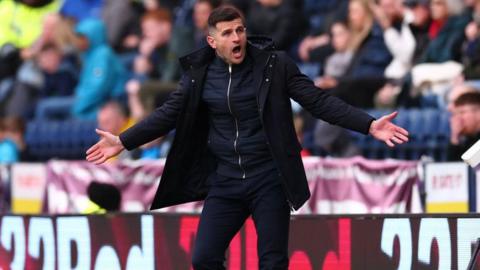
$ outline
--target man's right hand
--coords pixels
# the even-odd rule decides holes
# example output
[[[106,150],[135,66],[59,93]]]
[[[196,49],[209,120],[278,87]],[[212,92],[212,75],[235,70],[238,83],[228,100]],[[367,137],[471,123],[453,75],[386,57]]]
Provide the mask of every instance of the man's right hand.
[[[119,137],[112,134],[108,132],[102,130],[96,129],[96,133],[101,136],[100,140],[94,145],[87,150],[86,155],[87,155],[86,160],[93,163],[97,165],[104,163],[107,160],[117,155],[125,149],[120,140]]]

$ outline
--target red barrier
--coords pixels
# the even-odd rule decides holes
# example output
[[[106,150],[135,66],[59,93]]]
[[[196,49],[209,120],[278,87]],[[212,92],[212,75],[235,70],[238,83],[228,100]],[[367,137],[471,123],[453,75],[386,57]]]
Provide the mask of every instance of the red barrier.
[[[148,214],[120,214],[100,216],[0,216],[0,269],[142,269],[191,269],[190,263],[199,217],[194,215]],[[297,216],[292,219],[289,250],[290,260],[290,269],[297,270],[400,269],[466,269],[473,250],[473,244],[480,235],[480,215],[444,216],[377,216]],[[233,240],[227,253],[226,267],[230,270],[257,270],[256,235],[252,220],[248,220],[243,228]]]

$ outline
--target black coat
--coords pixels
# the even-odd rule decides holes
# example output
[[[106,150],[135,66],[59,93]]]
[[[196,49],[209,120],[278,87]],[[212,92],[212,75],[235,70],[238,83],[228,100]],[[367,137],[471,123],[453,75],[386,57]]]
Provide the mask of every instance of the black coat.
[[[300,73],[296,65],[282,52],[262,49],[249,43],[247,51],[254,61],[254,86],[258,91],[257,97],[258,109],[266,136],[266,140],[278,169],[282,185],[291,206],[297,210],[309,198],[310,194],[300,153],[301,147],[297,139],[294,127],[290,99],[293,98],[314,116],[335,124],[367,134],[373,118],[362,111],[348,105],[342,101],[315,87],[310,79]],[[160,183],[151,208],[155,209],[172,205],[204,199],[208,191],[207,178],[216,168],[215,159],[208,149],[207,144],[209,127],[207,107],[202,100],[202,87],[208,65],[215,56],[215,51],[210,46],[179,59],[185,74],[182,78],[179,87],[163,105],[155,110],[152,114],[120,135],[121,140],[126,149],[130,150],[167,133],[176,127],[175,138],[168,156]]]

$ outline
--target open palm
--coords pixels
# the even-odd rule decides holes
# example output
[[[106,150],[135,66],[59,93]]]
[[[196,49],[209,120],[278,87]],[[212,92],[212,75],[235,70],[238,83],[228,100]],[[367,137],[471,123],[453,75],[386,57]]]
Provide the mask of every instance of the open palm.
[[[96,129],[96,133],[101,136],[100,140],[94,145],[88,149],[86,153],[87,157],[86,156],[87,161],[91,162],[98,165],[103,163],[110,158],[115,156],[121,152],[124,148],[120,141],[119,141],[118,137],[108,132],[102,130]]]
[[[377,139],[385,142],[388,146],[393,147],[397,144],[401,144],[408,141],[408,135],[409,135],[408,131],[392,123],[392,121],[398,114],[398,112],[393,112],[392,114],[386,115],[382,117],[377,120],[373,121],[370,127],[370,133],[373,137]]]

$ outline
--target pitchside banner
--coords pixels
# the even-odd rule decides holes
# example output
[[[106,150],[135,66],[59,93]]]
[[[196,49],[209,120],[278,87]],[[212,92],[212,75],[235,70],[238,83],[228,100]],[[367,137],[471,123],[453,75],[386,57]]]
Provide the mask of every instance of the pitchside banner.
[[[359,157],[346,159],[326,159],[317,157],[303,158],[303,160],[312,197],[296,214],[379,213],[417,213],[422,212],[418,185],[420,179],[419,162],[391,160],[373,161]],[[49,214],[80,213],[86,206],[86,191],[88,184],[92,181],[96,181],[114,184],[122,191],[122,211],[148,211],[163,171],[164,161],[146,162],[124,162],[99,166],[84,162],[51,161],[47,164],[48,192],[48,205],[47,210]],[[199,213],[202,207],[201,203],[196,202],[158,210],[164,212]]]
[[[46,165],[39,163],[19,163],[12,165],[11,170],[11,203],[12,212],[22,214],[38,214],[42,212],[43,202],[45,199],[46,173]]]
[[[458,162],[453,162],[449,163],[430,163],[425,165],[426,206],[426,211],[429,213],[467,213],[469,209],[468,175],[468,166],[466,163]]]
[[[115,215],[75,216],[0,216],[0,269],[38,269],[51,270],[92,269],[127,270],[140,269],[189,270],[199,217],[195,215],[147,214],[119,214]],[[480,215],[440,217],[442,216],[391,216],[369,215],[344,217],[332,216],[296,216],[291,222],[291,230],[289,246],[290,270],[339,270],[360,269],[364,270],[413,269],[423,270],[432,269],[466,269],[474,247],[474,243],[480,236]],[[247,220],[245,225],[232,241],[226,255],[226,267],[230,270],[258,270],[258,261],[256,247],[257,238],[252,220]]]
[[[112,184],[120,190],[122,195],[121,202],[121,210],[128,212],[142,212],[148,210],[152,201],[163,171],[165,160],[151,160],[147,161],[127,161],[115,163],[109,163],[101,165],[96,165],[86,162],[58,161],[51,161],[47,163],[47,197],[45,209],[47,213],[55,214],[72,213],[81,213],[88,207],[87,187],[93,181]]]

